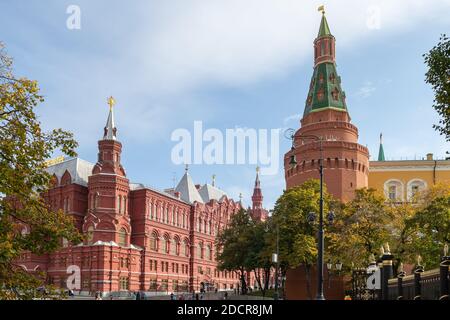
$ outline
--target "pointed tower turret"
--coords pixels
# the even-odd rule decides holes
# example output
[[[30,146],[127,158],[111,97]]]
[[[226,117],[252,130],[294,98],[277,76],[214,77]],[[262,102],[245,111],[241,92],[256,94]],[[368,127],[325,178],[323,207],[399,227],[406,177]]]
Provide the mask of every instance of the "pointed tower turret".
[[[380,135],[380,143],[378,157],[378,161],[385,161],[385,157],[383,145],[382,138],[382,132]]]
[[[115,100],[111,96],[108,100],[109,108],[109,112],[102,140],[98,141],[98,159],[93,169],[88,181],[89,198],[88,199],[88,214],[85,219],[83,230],[91,235],[88,243],[94,243],[98,241],[108,242],[112,241],[121,246],[129,246],[131,230],[129,211],[129,181],[126,177],[126,173],[121,164],[121,157],[122,145],[117,139],[117,131],[114,120],[114,110]]]
[[[115,140],[117,139],[116,134],[117,129],[116,129],[114,121],[114,115],[113,108],[115,104],[115,101],[113,97],[109,97],[111,98],[108,98],[108,103],[110,107],[109,114],[108,116],[106,125],[104,129],[104,133],[103,140]]]
[[[335,39],[330,30],[324,11],[323,14],[318,36],[314,42],[314,72],[312,77],[304,111],[304,117],[311,113],[327,109],[331,109],[346,112],[347,110],[345,99],[345,93],[341,87],[341,78],[338,76],[335,63]]]
[[[257,167],[256,172],[256,176],[254,189],[252,199],[252,204],[253,204],[252,208],[253,210],[257,210],[262,209],[263,197],[262,192],[260,187],[259,172],[259,167]]]
[[[294,148],[285,154],[285,173],[286,183],[288,188],[299,185],[312,178],[319,179],[319,173],[318,166],[322,155],[324,160],[324,180],[329,192],[338,199],[345,201],[353,199],[355,189],[368,186],[368,149],[358,143],[358,130],[356,126],[350,123],[351,119],[347,109],[345,93],[341,86],[341,79],[337,73],[336,64],[335,38],[332,34],[323,7],[319,7],[322,14],[318,35],[314,42],[314,70],[306,99],[303,117],[301,121],[301,127],[295,134]],[[323,152],[320,151],[320,145],[319,138],[322,142]],[[302,136],[309,136],[309,139],[303,139]],[[296,167],[291,166],[296,162]],[[296,161],[291,161],[295,157]]]
[[[268,212],[263,207],[263,197],[261,188],[260,184],[259,173],[260,169],[258,166],[256,169],[256,176],[254,188],[252,198],[252,204],[251,215],[253,220],[263,221],[267,219]]]

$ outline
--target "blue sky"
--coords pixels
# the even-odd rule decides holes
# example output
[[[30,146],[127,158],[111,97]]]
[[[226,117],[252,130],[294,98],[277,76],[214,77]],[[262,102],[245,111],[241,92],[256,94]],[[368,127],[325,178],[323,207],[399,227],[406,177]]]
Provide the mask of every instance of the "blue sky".
[[[424,80],[425,67],[422,55],[438,42],[440,34],[450,32],[450,0],[388,0],[307,1],[293,0],[195,0],[123,1],[1,0],[0,5],[0,38],[15,61],[15,74],[38,80],[46,100],[37,110],[45,129],[60,127],[72,131],[80,144],[79,157],[94,162],[97,154],[97,140],[101,137],[107,114],[106,98],[112,94],[117,100],[116,116],[119,138],[123,144],[123,164],[130,179],[162,189],[173,186],[174,172],[178,180],[184,172],[183,166],[173,165],[170,152],[176,143],[170,141],[171,133],[179,127],[193,131],[194,120],[202,120],[205,128],[225,129],[238,127],[259,129],[298,128],[312,71],[313,56],[312,43],[319,29],[320,16],[316,8],[324,2],[330,27],[337,40],[337,64],[352,121],[359,127],[359,142],[369,147],[373,159],[377,155],[379,134],[383,132],[386,157],[390,159],[422,158],[429,152],[442,159],[450,146],[431,127],[439,121],[432,107],[433,93]],[[190,170],[196,184],[211,181],[211,174],[217,174],[217,184],[235,198],[242,192],[246,203],[250,202],[255,173],[255,165],[193,165]],[[280,166],[279,174],[261,177],[266,207],[271,208],[285,186],[283,170]],[[78,5],[81,10],[81,30],[69,30],[66,26],[68,5]],[[289,141],[280,136],[280,159],[289,148]]]

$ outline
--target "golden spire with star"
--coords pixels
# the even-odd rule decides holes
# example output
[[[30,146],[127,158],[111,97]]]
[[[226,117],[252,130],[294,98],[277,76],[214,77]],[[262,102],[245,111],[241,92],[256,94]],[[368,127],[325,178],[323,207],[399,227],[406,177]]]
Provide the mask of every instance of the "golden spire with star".
[[[107,100],[108,102],[109,107],[110,105],[110,108],[111,110],[116,103],[115,99],[113,98],[115,97],[110,96]]]

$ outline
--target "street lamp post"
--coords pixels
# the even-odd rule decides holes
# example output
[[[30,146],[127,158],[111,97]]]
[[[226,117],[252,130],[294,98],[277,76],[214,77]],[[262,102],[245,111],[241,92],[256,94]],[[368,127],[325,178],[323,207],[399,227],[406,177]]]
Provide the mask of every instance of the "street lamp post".
[[[324,208],[323,189],[323,157],[322,138],[314,135],[296,135],[294,129],[289,129],[285,131],[285,135],[289,134],[288,138],[292,139],[292,152],[289,164],[294,168],[297,164],[294,153],[295,147],[295,138],[298,138],[302,140],[311,139],[319,141],[320,157],[319,163],[320,185],[319,219],[318,240],[318,248],[317,271],[317,293],[316,300],[325,300],[323,292],[323,267],[324,261],[323,257],[324,251],[324,223],[323,212]],[[333,218],[332,217],[330,212],[329,218]]]

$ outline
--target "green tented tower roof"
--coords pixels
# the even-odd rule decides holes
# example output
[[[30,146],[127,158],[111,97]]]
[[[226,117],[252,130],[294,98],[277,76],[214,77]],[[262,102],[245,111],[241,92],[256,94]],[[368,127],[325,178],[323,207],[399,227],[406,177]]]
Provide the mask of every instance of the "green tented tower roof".
[[[327,20],[324,14],[323,14],[317,39],[315,41],[315,65],[314,72],[312,77],[304,111],[304,117],[312,112],[321,111],[325,109],[332,109],[347,112],[345,92],[341,89],[341,79],[337,73],[335,61],[335,57],[334,46],[335,40],[330,31]]]
[[[380,134],[380,143],[378,157],[378,161],[385,161],[385,157],[383,145],[382,140],[382,134]]]
[[[341,111],[347,111],[345,100],[345,93],[341,87],[341,80],[337,73],[335,63],[321,63],[315,67],[313,75],[311,80],[310,87],[305,107],[304,116],[312,112],[313,112],[329,108]]]
[[[329,36],[331,35],[330,29],[326,18],[323,14],[320,27],[318,35],[318,37]]]

